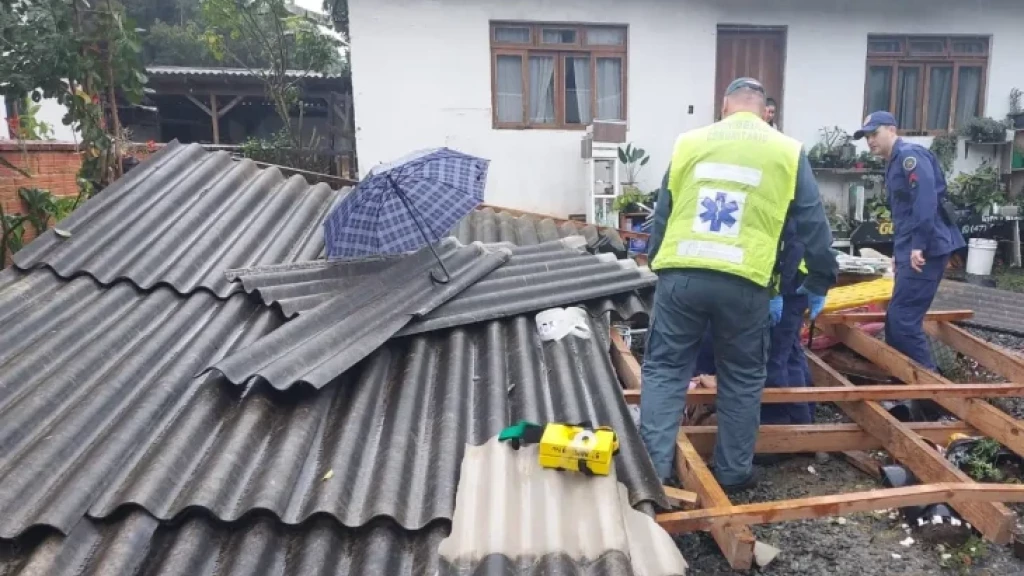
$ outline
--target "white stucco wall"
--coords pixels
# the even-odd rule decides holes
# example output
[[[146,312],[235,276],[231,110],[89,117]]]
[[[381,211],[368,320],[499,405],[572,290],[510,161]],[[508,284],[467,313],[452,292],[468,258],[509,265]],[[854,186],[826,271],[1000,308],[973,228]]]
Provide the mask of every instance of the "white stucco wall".
[[[62,120],[66,113],[66,108],[54,99],[45,98],[40,101],[40,107],[36,115],[36,119],[48,124],[52,132],[50,136],[51,140],[63,142],[77,142],[79,134],[76,130],[69,126],[63,125]],[[0,98],[0,140],[12,138],[8,128],[5,102],[3,97]]]
[[[580,132],[493,130],[491,124],[489,21],[500,20],[628,24],[629,28],[628,109],[630,140],[647,149],[653,157],[641,181],[648,190],[657,186],[678,133],[713,121],[717,24],[782,25],[788,29],[783,105],[786,132],[812,146],[822,125],[838,125],[852,132],[862,119],[867,37],[870,33],[980,34],[992,36],[985,113],[998,118],[1006,114],[1008,93],[1016,85],[1024,90],[1024,1],[1014,0],[602,0],[349,0],[357,150],[362,171],[421,147],[447,146],[492,159],[486,199],[490,203],[557,215],[584,212],[586,183],[579,155]]]

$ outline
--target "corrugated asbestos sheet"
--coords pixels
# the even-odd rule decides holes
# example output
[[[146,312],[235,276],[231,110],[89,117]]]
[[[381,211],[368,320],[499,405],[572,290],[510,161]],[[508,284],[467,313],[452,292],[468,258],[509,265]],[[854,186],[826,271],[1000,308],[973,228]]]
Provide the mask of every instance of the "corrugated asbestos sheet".
[[[467,448],[461,470],[457,501],[450,536],[439,544],[438,553],[451,573],[468,576],[480,573],[481,564],[488,568],[488,573],[507,574],[513,566],[520,573],[523,567],[550,563],[551,559],[568,560],[572,566],[584,567],[595,564],[613,565],[620,576],[681,576],[686,573],[687,564],[670,536],[648,516],[631,508],[625,487],[618,482],[614,470],[607,476],[588,477],[578,474],[540,468],[537,463],[539,451],[536,445],[524,446],[516,450],[494,438],[482,445]]]
[[[59,226],[71,236],[63,239],[51,229],[14,256],[15,265],[23,270],[47,265],[65,279],[87,273],[106,285],[124,278],[145,289],[167,284],[183,295],[203,288],[223,298],[239,288],[228,283],[223,274],[226,269],[314,260],[322,251],[324,243],[319,225],[340,194],[322,184],[310,187],[299,175],[286,180],[277,169],[260,170],[251,160],[234,160],[225,152],[208,153],[198,145],[183,145],[173,142],[78,209]]]
[[[438,284],[429,275],[439,267],[433,254],[428,248],[406,258],[388,260],[395,263],[383,270],[367,270],[368,266],[361,264],[328,263],[319,269],[334,281],[325,301],[314,310],[295,319],[257,342],[211,366],[212,371],[222,374],[231,382],[241,384],[256,376],[280,391],[299,384],[321,388],[376,350],[415,317],[422,316],[449,300],[498,268],[510,258],[510,250],[504,247],[488,248],[478,242],[465,247],[455,239],[447,238],[437,249],[452,278],[448,284]],[[375,267],[379,261],[371,261],[368,267]]]
[[[26,273],[8,270],[0,274],[0,410],[0,538],[12,538],[33,525],[47,524],[66,532],[78,521],[133,453],[144,446],[163,421],[182,409],[188,398],[205,385],[192,375],[228,351],[265,334],[281,323],[279,314],[250,301],[243,293],[222,301],[205,292],[185,298],[164,287],[145,294],[126,281],[106,288],[87,276],[65,281],[46,269]]]
[[[457,224],[451,234],[464,243],[479,241],[485,243],[507,242],[520,246],[527,246],[580,234],[585,237],[589,246],[594,250],[624,252],[625,246],[621,237],[612,229],[600,229],[593,225],[584,225],[580,223],[566,220],[559,221],[534,215],[518,215],[488,207],[476,210]]]

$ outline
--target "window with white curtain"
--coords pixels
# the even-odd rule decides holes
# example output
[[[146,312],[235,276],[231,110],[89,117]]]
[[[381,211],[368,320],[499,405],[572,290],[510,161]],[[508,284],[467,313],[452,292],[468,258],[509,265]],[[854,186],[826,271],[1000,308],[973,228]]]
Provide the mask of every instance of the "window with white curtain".
[[[625,120],[626,106],[625,88],[626,82],[627,29],[623,26],[573,25],[536,23],[491,23],[493,119],[495,127],[520,129],[531,128],[582,129],[596,120]]]
[[[904,134],[936,134],[955,129],[968,120],[982,114],[989,49],[989,38],[965,36],[911,36],[873,35],[868,37],[867,74],[865,92],[865,115],[877,110],[886,110],[893,113],[897,121],[899,131]]]

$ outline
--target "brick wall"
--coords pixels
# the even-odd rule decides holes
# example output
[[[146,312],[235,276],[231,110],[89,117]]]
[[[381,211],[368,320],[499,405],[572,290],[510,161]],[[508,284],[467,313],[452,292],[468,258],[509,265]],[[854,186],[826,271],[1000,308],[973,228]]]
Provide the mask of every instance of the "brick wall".
[[[81,157],[74,143],[37,142],[18,142],[6,141],[0,143],[0,157],[32,175],[27,177],[0,165],[0,202],[6,214],[24,214],[24,207],[17,191],[23,187],[34,187],[48,190],[56,196],[72,196],[78,193],[76,176],[81,164]],[[35,229],[26,222],[24,236],[26,244],[35,236]],[[5,262],[10,265],[10,254]]]

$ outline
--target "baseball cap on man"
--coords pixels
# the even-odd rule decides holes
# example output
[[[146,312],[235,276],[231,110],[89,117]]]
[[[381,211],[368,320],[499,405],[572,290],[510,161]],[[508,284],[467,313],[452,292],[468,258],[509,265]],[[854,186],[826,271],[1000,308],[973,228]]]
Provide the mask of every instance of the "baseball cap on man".
[[[886,111],[877,111],[871,113],[865,118],[863,127],[855,132],[853,136],[854,140],[858,140],[862,138],[866,135],[875,132],[880,126],[896,126],[897,124],[893,115]]]
[[[759,92],[763,95],[766,93],[762,84],[756,79],[749,77],[742,77],[731,82],[726,89],[725,94],[727,96],[743,88],[750,89]]]

